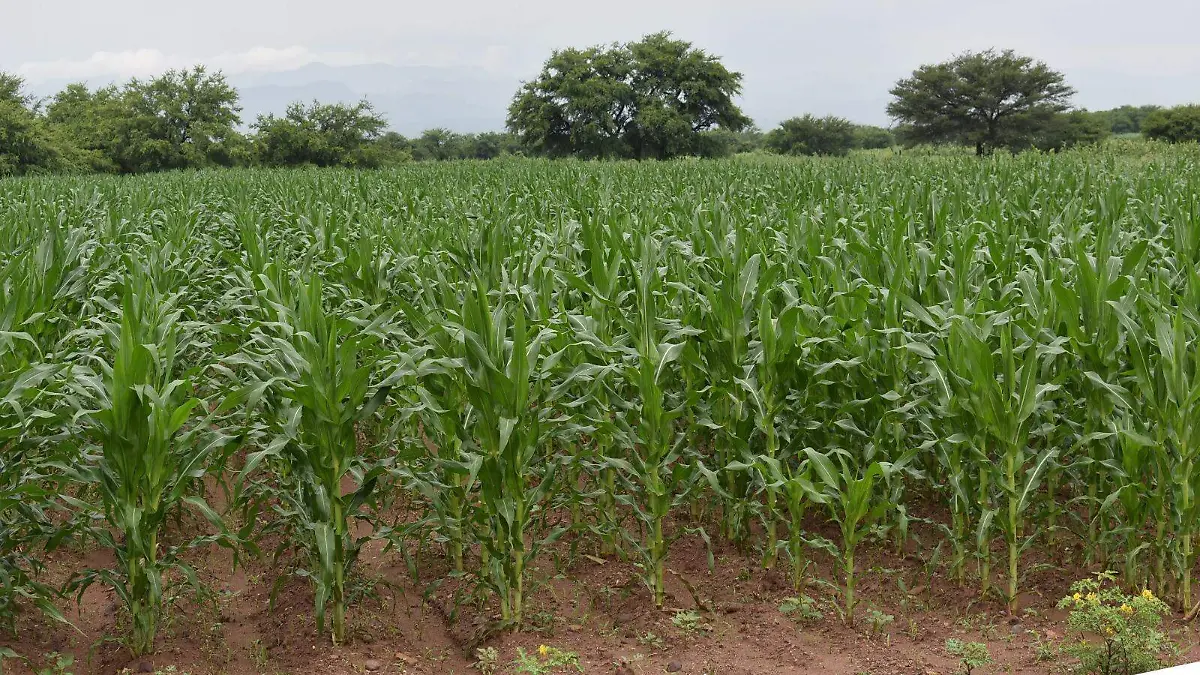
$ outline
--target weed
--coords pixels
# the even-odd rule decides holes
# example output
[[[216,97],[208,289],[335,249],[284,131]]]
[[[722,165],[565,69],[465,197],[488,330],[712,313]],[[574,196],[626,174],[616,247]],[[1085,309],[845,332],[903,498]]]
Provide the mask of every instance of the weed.
[[[637,637],[638,644],[651,647],[657,650],[661,650],[665,647],[663,638],[652,632],[648,632],[643,635]]]
[[[1178,648],[1161,630],[1162,619],[1169,611],[1167,605],[1147,589],[1136,595],[1126,595],[1115,583],[1115,574],[1104,571],[1093,578],[1078,581],[1071,586],[1072,594],[1062,599],[1057,607],[1069,610],[1068,627],[1074,634],[1063,646],[1062,651],[1074,658],[1076,663],[1071,666],[1071,672],[1108,675],[1131,675],[1161,668]]]
[[[249,648],[252,660],[257,668],[261,669],[265,668],[268,662],[268,652],[266,647],[260,639],[255,639],[250,643]]]
[[[682,610],[675,613],[672,618],[672,622],[674,626],[684,632],[687,636],[692,637],[711,630],[711,626],[703,622],[701,615],[697,612],[693,610]]]
[[[982,667],[991,663],[992,659],[985,643],[977,642],[965,642],[950,637],[945,644],[945,650],[949,655],[960,659],[960,665],[965,675],[971,675],[974,669]]]
[[[492,675],[497,672],[499,665],[499,654],[496,648],[493,647],[477,648],[475,652],[476,661],[472,666],[483,675]]]
[[[871,627],[871,632],[872,636],[883,634],[888,625],[894,621],[894,615],[886,614],[876,608],[871,608],[866,611],[866,615],[868,623]]]
[[[35,671],[36,675],[74,675],[70,669],[73,665],[74,661],[74,657],[69,654],[63,654],[56,652],[45,653],[47,665]]]
[[[515,673],[526,675],[547,675],[555,672],[560,668],[573,668],[580,673],[584,672],[579,662],[579,657],[576,653],[541,644],[534,655],[529,655],[521,648],[517,648],[517,658],[515,662]]]
[[[818,608],[817,601],[807,595],[801,595],[801,596],[785,598],[778,608],[780,612],[798,621],[805,622],[815,622],[823,619],[824,615]]]

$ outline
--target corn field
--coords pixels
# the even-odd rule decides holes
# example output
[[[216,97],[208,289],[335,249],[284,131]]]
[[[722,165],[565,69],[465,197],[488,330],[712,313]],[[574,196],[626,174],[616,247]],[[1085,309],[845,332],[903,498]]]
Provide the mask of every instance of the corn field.
[[[130,178],[32,178],[0,182],[0,618],[11,624],[18,608],[35,605],[59,620],[62,600],[99,583],[113,590],[128,618],[133,653],[152,652],[168,589],[201,584],[186,552],[221,545],[241,556],[272,556],[311,586],[318,632],[344,642],[351,582],[362,546],[383,539],[398,558],[415,543],[434,549],[508,628],[522,627],[534,560],[564,542],[638,570],[650,602],[662,607],[672,544],[683,536],[738,547],[762,567],[777,568],[799,589],[813,582],[811,560],[832,561],[843,618],[855,619],[857,555],[865,545],[903,551],[917,523],[939,533],[947,576],[980,596],[1016,606],[1036,547],[1072,552],[1067,564],[1116,570],[1130,589],[1150,588],[1185,612],[1192,608],[1200,512],[1200,151],[1177,147],[1134,158],[1103,151],[1009,157],[855,157],[837,161],[749,160],[634,164],[521,161],[452,164],[363,173],[331,171],[187,173]],[[65,545],[112,550],[113,567],[79,571],[60,589],[40,581],[44,557]]]

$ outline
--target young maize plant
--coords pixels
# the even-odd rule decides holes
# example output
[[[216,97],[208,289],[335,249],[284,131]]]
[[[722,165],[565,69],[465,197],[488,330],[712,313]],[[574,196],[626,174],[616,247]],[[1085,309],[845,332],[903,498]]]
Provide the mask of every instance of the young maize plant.
[[[53,520],[46,514],[54,505],[53,492],[46,486],[49,470],[47,461],[35,443],[23,439],[35,438],[53,416],[48,409],[54,406],[45,399],[60,370],[57,366],[27,362],[34,341],[27,333],[0,331],[0,627],[15,631],[15,616],[22,601],[31,601],[49,616],[65,621],[51,601],[54,591],[36,580],[43,563],[31,552],[40,543],[44,543],[54,530]]]
[[[763,463],[753,456],[750,443],[754,428],[753,403],[747,371],[751,366],[751,341],[753,337],[753,314],[769,278],[760,283],[761,254],[747,255],[746,246],[740,231],[732,235],[733,242],[716,239],[717,233],[709,233],[705,240],[714,267],[713,280],[701,278],[698,283],[704,295],[706,338],[700,344],[705,366],[703,377],[713,384],[710,402],[716,465],[724,467],[724,535],[727,540],[743,543],[749,539],[752,510],[759,509],[755,490],[765,491],[767,504],[763,516],[767,537],[762,558],[764,567],[772,567],[776,557],[776,525],[775,504],[778,488],[773,474],[767,466],[777,460],[771,447]]]
[[[495,304],[482,276],[477,274],[464,299],[461,330],[466,352],[463,362],[467,395],[476,413],[474,440],[478,450],[480,542],[488,554],[481,576],[500,595],[502,624],[519,628],[524,617],[526,568],[545,544],[553,542],[562,532],[561,528],[528,546],[527,542],[535,509],[541,506],[553,486],[556,464],[549,462],[537,470],[538,451],[549,438],[544,416],[549,411],[542,405],[546,390],[545,361],[540,349],[551,333],[529,325],[525,300],[517,291],[513,300],[501,291]]]
[[[111,588],[129,613],[132,630],[127,642],[135,656],[151,652],[164,612],[164,589],[178,580],[164,577],[172,569],[193,586],[198,584],[194,571],[179,558],[183,548],[218,543],[234,549],[232,538],[221,518],[198,496],[189,494],[195,482],[205,477],[210,458],[233,439],[211,429],[213,416],[202,415],[204,402],[192,395],[193,384],[177,366],[190,347],[191,331],[180,323],[180,295],[163,295],[137,270],[129,274],[117,321],[98,324],[98,345],[75,356],[68,385],[78,406],[72,422],[82,443],[78,461],[57,463],[60,472],[80,485],[93,487],[100,501],[92,504],[64,492],[59,498],[78,511],[79,526],[87,537],[115,553],[116,569],[87,570],[74,575],[67,587],[79,595],[96,581]],[[218,532],[179,546],[162,546],[159,533],[169,514],[186,504],[201,514]]]
[[[466,395],[465,347],[460,328],[444,320],[442,308],[456,301],[453,285],[440,275],[435,283],[427,284],[414,303],[400,297],[396,301],[415,334],[401,336],[400,342],[410,350],[401,355],[399,367],[387,382],[411,391],[412,400],[409,407],[416,415],[420,425],[415,435],[427,461],[407,463],[396,468],[403,482],[421,494],[428,503],[427,523],[415,523],[414,528],[431,527],[437,539],[444,541],[454,573],[464,573],[464,554],[470,529],[466,508],[472,496],[480,464],[478,454],[468,455],[475,413]]]
[[[307,559],[295,572],[313,583],[317,631],[324,634],[327,610],[332,606],[331,637],[336,645],[346,642],[347,583],[364,543],[389,534],[372,516],[381,481],[387,478],[389,467],[360,451],[359,429],[388,398],[389,386],[376,384],[384,375],[379,346],[386,329],[387,315],[341,316],[326,310],[322,282],[319,277],[284,289],[267,286],[262,289],[263,303],[274,319],[260,324],[243,354],[231,356],[226,363],[259,373],[259,378],[230,395],[239,403],[254,400],[265,391],[272,400],[259,450],[249,453],[238,480],[239,498],[250,524],[262,505],[271,503],[276,519],[262,531],[281,530],[286,534],[275,556],[295,548]],[[368,525],[368,533],[360,534],[359,523]]]
[[[1172,311],[1145,311],[1153,323],[1153,338],[1148,330],[1130,333],[1129,346],[1137,391],[1149,416],[1154,420],[1155,436],[1153,446],[1163,457],[1152,465],[1158,468],[1157,484],[1164,493],[1155,500],[1161,510],[1156,528],[1156,546],[1159,555],[1157,575],[1163,576],[1164,558],[1173,563],[1179,607],[1192,608],[1191,577],[1197,554],[1195,542],[1200,509],[1198,504],[1196,466],[1200,444],[1200,349],[1197,345],[1200,323],[1193,314],[1177,309]],[[1173,535],[1173,546],[1168,547],[1167,534]]]
[[[789,482],[804,479],[805,472],[791,473],[791,464],[781,454],[779,422],[798,361],[800,307],[792,300],[775,319],[771,296],[765,292],[761,297],[755,316],[756,340],[751,346],[752,376],[738,381],[751,403],[756,429],[763,439],[763,452],[754,458],[751,467],[758,475],[765,487],[766,536],[764,566],[771,569],[775,560],[779,543],[776,527],[779,495],[783,491],[790,520],[789,551],[793,569],[793,582],[798,586],[804,563],[801,544],[800,527],[804,506],[799,499],[802,492]],[[785,287],[791,297],[795,298],[795,290]],[[731,468],[742,468],[736,462]]]
[[[621,345],[621,372],[635,399],[628,403],[627,417],[620,421],[628,450],[628,458],[608,457],[604,465],[615,470],[624,490],[617,501],[630,508],[645,534],[642,540],[625,531],[627,540],[640,559],[643,577],[657,608],[662,608],[665,600],[665,567],[671,536],[664,528],[665,520],[678,499],[685,495],[694,476],[680,448],[676,425],[682,410],[670,407],[667,388],[672,382],[672,369],[686,345],[684,337],[672,333],[670,322],[660,316],[665,303],[662,278],[657,272],[664,245],[647,232],[636,241],[638,266],[632,270],[635,290],[633,310],[621,318],[629,338],[629,346]]]
[[[586,387],[579,399],[588,410],[580,412],[589,425],[595,463],[600,464],[596,489],[597,528],[601,537],[601,554],[610,556],[619,549],[620,520],[616,508],[616,475],[614,469],[604,465],[605,460],[617,451],[615,437],[618,432],[614,416],[614,401],[620,400],[621,393],[608,375],[614,370],[619,353],[611,347],[615,341],[614,329],[619,329],[616,319],[620,306],[622,271],[626,264],[623,247],[614,238],[621,234],[618,228],[608,228],[592,219],[586,219],[580,228],[585,247],[582,252],[581,273],[566,272],[566,283],[581,295],[580,306],[568,310],[564,320],[582,353],[568,381]],[[555,385],[563,394],[569,384]]]
[[[1037,532],[1025,532],[1026,511],[1034,504],[1042,478],[1057,456],[1058,448],[1048,447],[1038,453],[1030,449],[1030,431],[1034,416],[1044,404],[1047,395],[1057,389],[1057,385],[1038,383],[1042,355],[1039,346],[1029,341],[1020,346],[1021,355],[1013,344],[1015,330],[1011,318],[1002,313],[988,316],[981,325],[965,319],[957,321],[951,328],[949,359],[952,381],[964,403],[985,432],[983,455],[994,459],[990,475],[985,482],[1001,494],[1005,508],[998,513],[1008,552],[1008,585],[1006,597],[1010,610],[1016,609],[1019,580],[1019,555],[1033,543]],[[999,334],[999,348],[994,351],[989,339],[994,331]]]
[[[55,353],[72,324],[66,318],[79,310],[79,296],[87,289],[80,260],[88,232],[81,229],[67,231],[57,219],[49,219],[45,230],[25,239],[6,255],[0,253],[0,294],[5,299],[0,309],[0,626],[15,630],[15,615],[23,602],[32,602],[46,615],[63,622],[67,621],[51,600],[58,592],[36,579],[44,564],[36,555],[36,549],[66,535],[68,529],[57,525],[50,515],[56,504],[51,460],[62,457],[53,448],[66,449],[54,439],[54,431],[70,413],[61,404],[63,367]]]
[[[766,567],[787,555],[793,583],[801,587],[813,545],[834,557],[847,622],[853,620],[862,550],[873,532],[887,536],[887,549],[934,559],[945,537],[952,579],[966,584],[975,557],[982,594],[1014,603],[1033,564],[1106,566],[1190,608],[1199,510],[1195,475],[1200,228],[1196,147],[1153,147],[1134,157],[1109,147],[1044,156],[900,156],[876,160],[605,164],[516,161],[401,167],[384,172],[240,171],[120,178],[30,178],[0,182],[0,591],[24,605],[43,550],[84,532],[121,551],[109,579],[126,590],[143,650],[157,614],[155,586],[188,578],[161,534],[162,513],[209,515],[185,499],[243,469],[234,504],[248,515],[242,533],[201,524],[231,545],[254,529],[282,535],[280,552],[312,585],[322,628],[344,642],[348,575],[365,540],[413,532],[446,548],[446,566],[409,567],[428,582],[442,570],[473,579],[481,607],[494,593],[504,622],[519,627],[537,584],[530,561],[563,531],[571,531],[569,559],[590,546],[638,564],[655,603],[665,603],[668,550],[676,537],[706,538],[706,526],[743,551],[761,544]],[[246,465],[214,427],[245,429]],[[826,514],[841,531],[828,543],[805,531]],[[392,529],[377,515],[394,499],[408,521]],[[46,500],[89,514],[64,524]],[[134,454],[134,446],[168,456],[160,475],[156,458]],[[129,294],[129,338],[120,323]],[[925,521],[919,541],[907,527]]]
[[[836,543],[817,537],[812,543],[828,552],[839,563],[842,579],[841,595],[843,619],[849,625],[854,625],[854,612],[858,601],[855,594],[857,565],[855,559],[856,550],[874,524],[880,521],[895,506],[879,498],[876,486],[878,480],[888,474],[898,472],[912,457],[911,452],[900,463],[894,464],[875,461],[858,465],[849,452],[836,447],[826,455],[808,447],[804,451],[816,479],[810,484],[798,479],[801,488],[813,503],[825,505],[831,520],[837,524],[841,535],[841,541]]]

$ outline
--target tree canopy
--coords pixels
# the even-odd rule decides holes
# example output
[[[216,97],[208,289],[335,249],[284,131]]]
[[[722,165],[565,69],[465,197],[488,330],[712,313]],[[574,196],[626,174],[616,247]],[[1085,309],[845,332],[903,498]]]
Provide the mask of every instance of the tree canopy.
[[[848,120],[836,116],[816,117],[811,114],[786,120],[767,135],[766,144],[773,151],[783,154],[806,155],[830,155],[835,156],[846,155],[854,147],[855,137],[855,125]]]
[[[1150,113],[1142,123],[1142,132],[1149,138],[1163,140],[1174,143],[1200,142],[1200,105],[1185,105],[1167,109],[1159,109]]]
[[[697,153],[703,142],[702,133],[715,127],[737,132],[751,124],[733,100],[741,91],[742,74],[728,70],[717,57],[661,31],[629,44],[554,51],[538,77],[520,88],[509,109],[508,126],[531,149],[550,156],[574,155],[589,158],[664,158]]]
[[[49,101],[45,113],[46,121],[62,132],[80,154],[83,169],[129,173],[212,166],[232,166],[244,141],[236,128],[240,121],[237,91],[221,73],[209,73],[202,65],[188,70],[170,70],[158,77],[146,80],[133,79],[122,87],[112,85],[92,90],[82,83],[70,84]]]
[[[257,132],[254,143],[256,154],[266,164],[277,166],[315,165],[320,167],[337,166],[372,166],[376,164],[369,152],[369,144],[381,136],[387,125],[386,120],[365,100],[351,106],[339,103],[327,104],[314,101],[310,104],[292,103],[282,117],[269,114],[260,116],[253,126]]]
[[[334,166],[371,168],[411,161],[445,161],[523,155],[604,159],[666,159],[680,156],[717,157],[768,150],[780,154],[841,156],[855,149],[882,149],[900,143],[948,143],[972,145],[981,156],[999,149],[1053,151],[1102,141],[1111,134],[1136,134],[1173,142],[1200,141],[1200,106],[1124,106],[1094,113],[1070,108],[1073,91],[1062,74],[1043,63],[1009,50],[966,53],[941,63],[922,66],[895,84],[887,111],[897,124],[891,128],[855,124],[841,117],[805,115],[789,118],[767,134],[756,128],[734,101],[741,91],[742,74],[725,68],[720,58],[662,31],[633,42],[553,51],[535,80],[522,84],[508,107],[505,132],[463,133],[437,127],[410,138],[388,129],[386,120],[365,100],[356,103],[293,102],[282,114],[260,114],[248,129],[242,126],[238,92],[223,75],[200,66],[96,88],[74,82],[46,100],[28,95],[21,77],[0,72],[0,175],[58,172],[131,173],[226,166]]]
[[[976,53],[966,53],[944,63],[925,65],[917,69],[911,77],[901,80],[891,90],[894,99],[888,106],[888,114],[904,125],[910,140],[937,143],[951,142],[973,145],[980,156],[1000,148],[1015,149],[1031,145],[1036,135],[1048,125],[1055,115],[1069,109],[1074,90],[1066,84],[1064,76],[1044,63],[1008,50],[1002,51],[989,50]]]

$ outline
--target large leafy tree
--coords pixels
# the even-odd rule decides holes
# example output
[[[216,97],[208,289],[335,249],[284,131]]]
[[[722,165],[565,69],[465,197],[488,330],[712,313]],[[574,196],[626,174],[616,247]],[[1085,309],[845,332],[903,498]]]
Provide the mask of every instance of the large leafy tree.
[[[716,57],[664,32],[645,36],[641,41],[620,45],[554,51],[537,79],[522,86],[509,108],[508,126],[530,149],[552,156],[574,155],[591,158],[664,158],[699,152],[703,144],[702,132],[716,128],[738,131],[751,124],[732,99],[741,91],[742,74],[728,70]]]
[[[1139,106],[1125,105],[1106,111],[1100,111],[1094,114],[1105,119],[1109,126],[1111,133],[1116,134],[1135,134],[1142,132],[1142,125],[1148,116],[1162,107],[1155,105],[1145,105]]]
[[[1074,110],[1057,114],[1036,134],[1032,146],[1045,151],[1057,151],[1076,146],[1097,144],[1111,135],[1107,117],[1102,114],[1093,113],[1083,110]]]
[[[292,166],[308,164],[319,166],[375,166],[379,155],[372,152],[372,142],[378,139],[387,126],[386,120],[366,100],[353,105],[337,103],[325,104],[314,101],[310,104],[294,103],[289,106],[284,116],[261,115],[253,126],[256,130],[255,149],[260,162],[270,166]]]
[[[143,163],[138,160],[140,154],[133,131],[138,126],[120,89],[114,84],[91,91],[84,83],[73,83],[61,90],[51,99],[46,108],[46,121],[60,134],[69,140],[80,153],[83,166],[93,171],[108,172],[143,170]]]
[[[237,90],[229,84],[222,73],[208,73],[202,65],[188,70],[172,70],[145,82],[133,81],[125,88],[133,114],[148,137],[161,148],[162,161],[169,168],[229,164],[227,145],[237,136],[236,127],[240,122]]]
[[[33,99],[23,93],[23,81],[20,77],[0,72],[0,176],[54,170],[62,167],[63,162],[60,150],[41,117],[35,112]]]
[[[818,117],[808,114],[783,121],[780,126],[767,135],[766,144],[772,150],[782,154],[839,156],[846,155],[856,145],[855,125],[846,119],[834,116]]]
[[[132,80],[122,87],[108,86],[92,91],[83,84],[73,84],[58,93],[46,108],[47,120],[87,154],[87,162],[92,169],[133,173],[184,168],[233,165],[243,140],[236,128],[239,122],[238,94],[221,73],[210,73],[201,65],[188,70],[172,70],[149,80]]]
[[[911,141],[941,143],[947,142],[973,145],[981,156],[999,148],[1017,148],[1030,146],[1036,137],[1058,114],[1067,110],[1074,90],[1066,84],[1064,76],[1044,63],[1009,51],[988,50],[976,53],[966,53],[947,62],[921,66],[908,78],[899,81],[890,92],[895,97],[888,107],[888,113],[903,125]]]
[[[1168,109],[1155,110],[1146,117],[1141,126],[1142,133],[1149,138],[1164,140],[1174,143],[1200,142],[1200,105],[1184,105]]]

